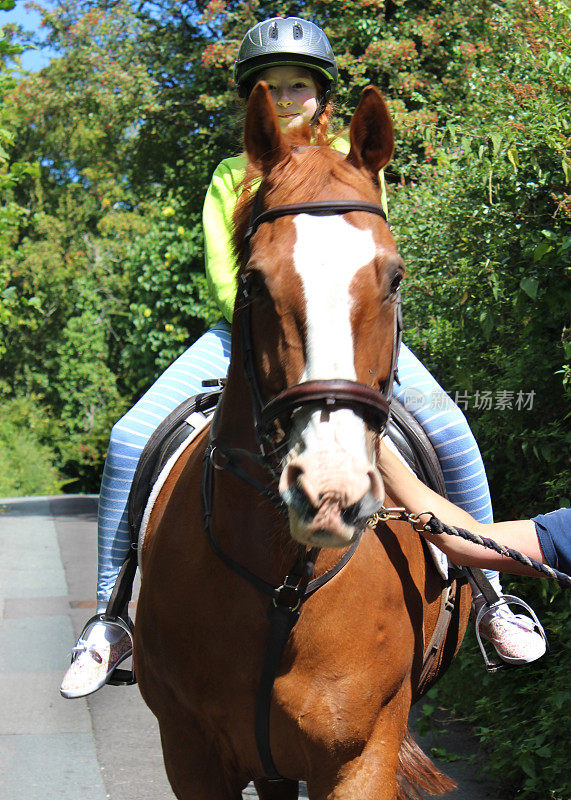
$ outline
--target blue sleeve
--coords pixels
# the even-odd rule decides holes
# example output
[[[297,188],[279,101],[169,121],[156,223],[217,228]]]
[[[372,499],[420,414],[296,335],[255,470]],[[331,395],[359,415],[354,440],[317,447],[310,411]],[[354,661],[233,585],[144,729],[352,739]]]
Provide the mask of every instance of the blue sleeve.
[[[544,515],[539,515],[533,519],[541,548],[548,564],[559,571],[571,574],[571,508],[562,508]]]

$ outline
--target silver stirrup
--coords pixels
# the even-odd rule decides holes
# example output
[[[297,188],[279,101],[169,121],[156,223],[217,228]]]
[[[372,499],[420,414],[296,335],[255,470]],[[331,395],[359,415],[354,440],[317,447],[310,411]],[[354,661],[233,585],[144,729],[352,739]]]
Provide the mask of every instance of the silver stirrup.
[[[131,643],[131,649],[133,646],[133,629],[130,624],[120,617],[113,617],[109,616],[105,613],[101,613],[95,615],[87,621],[80,636],[80,640],[87,636],[92,627],[99,622],[103,622],[108,625],[118,628],[129,636]],[[134,667],[127,669],[115,667],[113,671],[108,677],[106,681],[107,685],[122,686],[132,685],[137,682],[134,672]],[[124,656],[118,663],[118,664],[132,656]]]
[[[476,636],[484,661],[487,672],[493,673],[514,666],[504,661],[498,656],[499,660],[493,660],[488,657],[480,633],[480,623],[485,616],[495,610],[500,606],[506,604],[511,604],[523,607],[529,614],[534,623],[534,625],[544,641],[547,649],[548,645],[547,638],[542,625],[533,609],[524,600],[512,595],[502,595],[498,600],[491,605],[483,604],[478,613],[475,622]]]

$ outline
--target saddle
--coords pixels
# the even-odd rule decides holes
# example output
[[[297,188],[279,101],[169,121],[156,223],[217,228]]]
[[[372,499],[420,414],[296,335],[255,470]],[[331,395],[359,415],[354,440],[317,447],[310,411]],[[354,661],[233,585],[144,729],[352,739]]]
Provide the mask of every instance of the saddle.
[[[158,479],[169,460],[178,452],[182,445],[188,446],[209,421],[215,410],[222,393],[222,381],[218,382],[219,388],[214,391],[199,394],[186,400],[167,416],[152,435],[142,451],[134,478],[128,501],[128,519],[132,549],[137,550],[139,545],[139,536],[145,510],[149,499]]]
[[[217,380],[204,384],[216,386],[214,390],[196,395],[183,402],[167,416],[150,438],[142,452],[134,478],[128,501],[128,517],[131,542],[131,548],[116,583],[106,610],[106,617],[117,617],[124,611],[130,599],[143,535],[156,496],[171,468],[183,452],[210,422],[223,390],[224,380]],[[442,496],[446,496],[445,483],[438,459],[423,429],[397,400],[393,398],[386,434],[412,472],[429,487]],[[456,574],[445,582],[438,624],[433,636],[425,651],[424,663],[417,697],[421,696],[429,687],[452,658],[453,652],[448,656],[444,654],[448,628],[457,605],[455,601],[458,583]],[[110,682],[119,685],[134,682],[134,675],[126,671],[116,670],[114,677]]]
[[[128,504],[128,518],[132,544],[137,550],[141,525],[149,498],[158,479],[169,460],[184,444],[188,445],[209,421],[214,412],[222,391],[221,385],[217,390],[197,395],[185,401],[172,412],[159,426],[147,443],[141,455],[134,478]],[[425,484],[442,496],[446,497],[444,480],[438,459],[423,429],[397,400],[393,399],[391,403],[391,413],[386,434],[391,440],[410,469]]]

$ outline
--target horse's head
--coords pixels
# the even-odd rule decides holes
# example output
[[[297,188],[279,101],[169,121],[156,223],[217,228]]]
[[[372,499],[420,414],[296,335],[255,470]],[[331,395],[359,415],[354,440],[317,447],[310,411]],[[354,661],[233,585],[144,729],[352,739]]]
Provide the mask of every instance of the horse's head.
[[[375,464],[375,441],[382,413],[375,414],[376,390],[392,381],[396,299],[404,269],[385,219],[369,210],[338,211],[321,215],[299,211],[268,218],[256,226],[246,251],[241,245],[253,203],[243,199],[236,212],[236,240],[243,256],[241,278],[247,289],[237,307],[234,336],[241,336],[243,356],[247,338],[252,342],[249,376],[257,385],[260,409],[271,400],[272,414],[261,414],[280,447],[280,493],[288,507],[293,539],[311,546],[346,547],[385,498],[382,481]],[[255,205],[255,214],[283,205],[346,201],[380,205],[378,171],[389,161],[393,147],[392,123],[383,99],[373,87],[366,88],[350,125],[350,152],[346,157],[330,148],[290,142],[282,135],[267,87],[260,82],[250,96],[244,137],[250,161],[261,171],[262,180]],[[338,381],[340,400],[331,381]]]

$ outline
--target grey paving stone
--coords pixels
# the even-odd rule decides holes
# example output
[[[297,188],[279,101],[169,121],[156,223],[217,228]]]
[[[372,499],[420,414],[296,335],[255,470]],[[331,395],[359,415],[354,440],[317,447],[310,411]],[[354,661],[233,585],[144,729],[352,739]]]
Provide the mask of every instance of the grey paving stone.
[[[68,616],[27,617],[5,620],[0,628],[0,673],[35,672],[46,672],[59,671],[65,668],[66,662],[61,643],[72,638],[71,624]]]
[[[63,671],[50,673],[31,672],[2,674],[0,681],[0,733],[4,735],[33,734],[86,733],[92,730],[91,720],[84,699],[64,701],[59,692]]]
[[[49,736],[39,735],[0,736],[0,796],[5,800],[106,800],[107,795],[99,766],[94,756],[91,733],[62,733]]]
[[[61,561],[55,526],[50,518],[48,501],[38,501],[33,503],[33,513],[24,504],[8,505],[0,505],[0,597],[7,598],[37,597],[44,596],[49,597],[67,594],[67,587]]]

